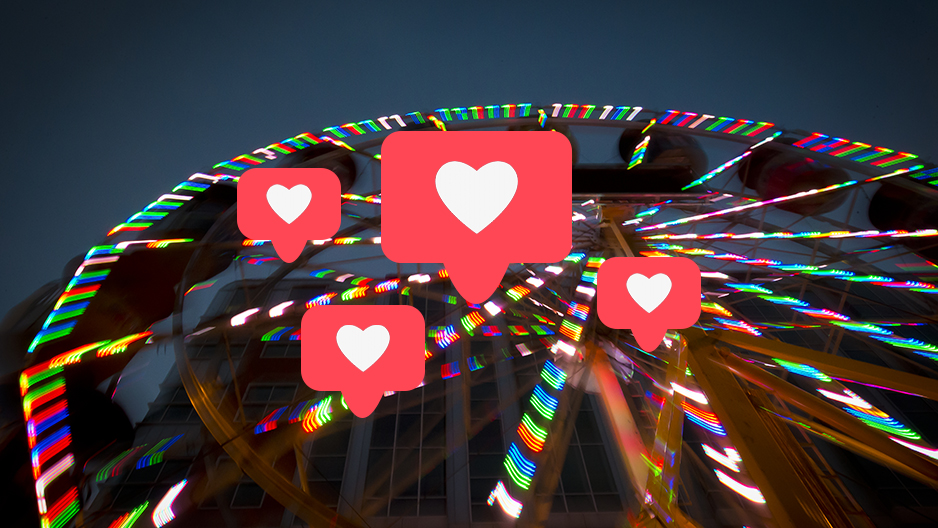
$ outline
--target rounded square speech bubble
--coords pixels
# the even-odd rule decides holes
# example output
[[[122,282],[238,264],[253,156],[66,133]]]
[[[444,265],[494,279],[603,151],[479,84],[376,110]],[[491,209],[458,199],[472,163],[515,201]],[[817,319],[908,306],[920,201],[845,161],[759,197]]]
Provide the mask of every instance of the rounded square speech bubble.
[[[611,328],[620,329],[631,329],[638,344],[644,350],[650,352],[658,346],[668,329],[683,329],[696,324],[701,312],[701,281],[699,267],[690,259],[681,257],[665,258],[637,257],[617,257],[605,261],[600,267],[597,276],[597,314],[602,323]]]
[[[407,305],[327,305],[312,307],[304,314],[301,325],[301,372],[304,382],[314,390],[342,392],[351,411],[358,417],[367,417],[374,411],[385,391],[406,391],[418,387],[424,379],[425,367],[424,317],[417,308]]]
[[[341,219],[341,189],[338,176],[330,170],[321,168],[257,168],[249,170],[240,176],[237,189],[237,220],[240,231],[247,237],[253,239],[271,240],[279,257],[286,262],[293,262],[300,255],[308,240],[327,239],[333,236],[340,227]]]
[[[496,289],[510,262],[557,262],[569,253],[572,236],[572,148],[566,136],[552,131],[399,131],[390,135],[382,145],[382,248],[387,258],[399,263],[423,263],[442,262],[460,295],[470,303],[483,303]]]

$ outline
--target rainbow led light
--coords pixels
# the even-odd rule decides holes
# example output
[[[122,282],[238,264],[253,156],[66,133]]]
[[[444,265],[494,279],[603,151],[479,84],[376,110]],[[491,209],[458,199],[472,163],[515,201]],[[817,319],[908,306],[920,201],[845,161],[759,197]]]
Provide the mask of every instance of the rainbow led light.
[[[527,490],[529,488],[536,470],[536,465],[522,455],[517,445],[513,441],[509,447],[504,464],[513,482],[521,488]]]
[[[705,405],[709,403],[705,395],[701,392],[692,390],[674,382],[670,383],[673,392],[679,394],[700,404]]]
[[[124,451],[106,464],[96,473],[96,482],[102,482],[109,478],[118,476],[128,461],[136,455],[140,451],[146,447],[146,443]]]
[[[809,365],[801,364],[796,363],[776,358],[772,358],[777,364],[790,372],[815,379],[824,382],[829,382],[833,380],[830,377],[817,369]]]
[[[518,433],[525,445],[533,452],[537,453],[542,451],[547,437],[548,430],[538,427],[527,413],[523,414],[521,422],[518,427]]]
[[[497,501],[504,512],[508,515],[514,518],[519,518],[523,507],[522,503],[516,500],[509,494],[502,481],[500,479],[488,498],[487,504],[491,506]]]
[[[109,526],[108,528],[132,528],[135,523],[148,507],[149,503],[148,501],[144,501],[144,503],[138,506],[131,511],[114,520]]]
[[[326,423],[332,420],[332,414],[331,406],[332,396],[330,395],[313,405],[306,414],[302,422],[302,427],[305,432],[310,433],[316,430]]]
[[[170,488],[157,505],[152,515],[152,520],[156,528],[160,528],[170,522],[175,518],[175,514],[172,509],[172,504],[189,481],[184,479]]]
[[[329,292],[331,293],[326,293],[309,300],[306,304],[306,306],[308,309],[314,306],[319,306],[326,305],[330,304],[332,299],[338,295],[338,294],[334,292]]]
[[[546,361],[541,372],[541,377],[555,390],[559,391],[563,389],[566,378],[566,374],[551,361]]]
[[[736,473],[740,472],[739,464],[742,460],[737,451],[733,448],[724,448],[724,454],[706,444],[702,444],[701,446],[707,456],[727,468]]]
[[[714,471],[719,481],[743,497],[755,503],[763,504],[766,502],[761,492],[758,487],[752,487],[744,485],[726,474],[719,469],[715,469]]]
[[[140,469],[154,465],[162,462],[165,452],[184,435],[181,434],[174,437],[163,439],[156,444],[139,459],[135,467],[136,469]]]
[[[531,397],[530,402],[535,409],[547,420],[552,420],[555,412],[560,401],[551,396],[538,384],[535,387]]]
[[[824,187],[796,193],[767,200],[754,202],[730,208],[683,218],[637,229],[637,233],[676,225],[680,225],[752,209],[784,202],[808,196],[817,195],[839,190],[860,183],[857,181],[851,180],[844,182]],[[903,174],[908,173],[910,169],[900,169],[889,174],[878,177],[876,179],[883,179]]]
[[[682,191],[702,184],[717,176],[726,170],[732,167],[750,155],[752,151],[748,150],[741,155],[726,162],[685,186],[681,189]]]
[[[692,422],[714,434],[720,436],[726,436],[726,432],[716,415],[712,412],[704,411],[693,406],[686,401],[682,401],[682,406],[685,412],[685,416]]]

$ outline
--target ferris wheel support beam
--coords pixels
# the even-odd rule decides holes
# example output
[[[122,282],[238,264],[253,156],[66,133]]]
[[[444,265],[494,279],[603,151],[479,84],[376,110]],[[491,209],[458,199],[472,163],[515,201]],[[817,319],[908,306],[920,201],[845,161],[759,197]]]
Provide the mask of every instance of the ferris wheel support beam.
[[[774,394],[780,399],[806,413],[827,423],[869,447],[871,452],[876,453],[875,459],[887,464],[890,458],[903,473],[932,487],[938,488],[938,466],[930,459],[891,441],[887,433],[866,427],[857,419],[817,397],[812,395],[751,364],[724,349],[709,356],[711,362]]]
[[[781,528],[850,528],[826,513],[789,459],[790,455],[778,441],[759,415],[758,411],[732,373],[716,362],[722,362],[714,347],[714,340],[706,337],[702,340],[688,340],[690,351],[688,361],[698,383],[707,395],[711,406],[717,414],[750,474],[764,496],[774,522]]]
[[[646,508],[654,511],[657,516],[663,516],[670,523],[678,514],[676,484],[680,478],[680,468],[683,439],[684,407],[684,396],[676,390],[664,396],[665,400],[659,414],[650,462],[659,469],[650,473],[644,491]],[[688,354],[682,340],[671,353],[666,372],[666,385],[685,385]]]
[[[740,333],[721,330],[704,331],[694,328],[681,331],[691,342],[708,338],[771,357],[810,365],[833,377],[846,379],[865,384],[885,387],[894,390],[924,397],[938,402],[938,384],[935,380],[921,376],[839,356],[823,353],[778,341],[746,335]]]

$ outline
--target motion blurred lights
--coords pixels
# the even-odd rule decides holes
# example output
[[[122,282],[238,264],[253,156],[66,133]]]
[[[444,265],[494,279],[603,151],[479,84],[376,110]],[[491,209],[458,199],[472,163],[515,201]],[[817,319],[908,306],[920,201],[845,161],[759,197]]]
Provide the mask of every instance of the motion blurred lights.
[[[48,510],[46,501],[45,490],[55,479],[70,469],[74,464],[74,459],[73,454],[69,453],[48,469],[36,481],[35,490],[40,514],[46,514]]]
[[[312,432],[316,430],[326,423],[332,420],[332,416],[331,403],[333,396],[330,395],[314,405],[307,413],[302,423],[303,430],[308,433]]]
[[[708,401],[705,395],[701,392],[695,391],[673,382],[669,382],[674,392],[675,392],[700,404],[707,405]]]
[[[714,413],[699,409],[683,400],[682,405],[685,412],[685,416],[692,422],[714,434],[720,436],[726,436],[726,432],[718,418]]]
[[[831,392],[824,389],[818,388],[817,391],[827,398],[849,405],[850,405],[864,409],[872,409],[872,405],[862,399],[853,396]]]
[[[170,488],[169,490],[160,501],[156,507],[152,515],[152,520],[156,528],[160,528],[170,522],[175,518],[175,514],[172,509],[173,503],[186,485],[188,481],[184,479]]]
[[[547,420],[552,420],[558,404],[558,400],[547,394],[540,385],[536,385],[531,397],[530,402],[535,409]]]
[[[509,447],[504,464],[508,472],[514,483],[523,489],[527,490],[530,486],[536,469],[536,465],[521,454],[520,449],[513,441]]]
[[[758,487],[750,487],[742,484],[718,469],[713,469],[719,481],[743,497],[755,503],[763,504],[766,502],[761,492]]]
[[[890,437],[890,439],[897,443],[931,458],[938,460],[938,449],[931,449],[920,446],[906,442],[900,439],[894,437]]]
[[[540,375],[554,390],[561,391],[563,388],[567,377],[565,372],[559,368],[558,368],[552,361],[546,361]]]
[[[859,181],[852,180],[836,184],[795,193],[788,195],[751,203],[707,213],[682,218],[637,229],[636,232],[641,232],[694,222],[710,218],[736,213],[745,210],[753,209],[769,205],[777,204],[810,196],[827,193],[855,185]],[[907,173],[910,169],[900,169],[879,178],[887,178]]]
[[[717,462],[734,472],[738,473],[740,470],[738,463],[742,461],[736,450],[732,448],[725,448],[725,454],[722,453],[706,444],[701,444],[701,446],[707,456]]]
[[[230,322],[231,326],[239,326],[244,325],[249,317],[259,312],[261,308],[251,308],[231,318]]]
[[[531,451],[537,453],[542,451],[547,437],[547,430],[538,427],[527,413],[525,413],[518,428],[518,432],[520,437]]]
[[[148,501],[144,501],[144,503],[138,506],[131,511],[126,513],[112,522],[108,528],[131,528],[145,511],[150,503]]]
[[[267,314],[271,317],[278,317],[282,316],[287,308],[294,304],[295,301],[289,301],[283,302],[271,308]]]
[[[501,480],[499,480],[495,488],[488,497],[487,504],[491,506],[497,501],[504,512],[508,515],[514,518],[519,518],[523,507],[522,503],[511,497]]]

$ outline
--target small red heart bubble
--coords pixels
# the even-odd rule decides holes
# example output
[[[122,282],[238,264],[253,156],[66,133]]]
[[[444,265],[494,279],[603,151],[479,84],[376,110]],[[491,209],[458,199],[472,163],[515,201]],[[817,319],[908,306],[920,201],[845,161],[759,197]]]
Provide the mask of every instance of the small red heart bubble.
[[[321,240],[331,238],[339,228],[341,221],[341,187],[337,175],[328,169],[316,168],[259,168],[249,170],[240,177],[237,189],[237,221],[242,234],[251,239],[271,240],[275,250],[280,258],[286,262],[293,262],[300,255],[308,240]]]
[[[605,261],[600,267],[597,277],[597,313],[601,321],[610,328],[631,329],[637,342],[642,349],[649,352],[658,347],[668,329],[683,329],[695,325],[700,316],[701,302],[701,287],[700,270],[692,260],[685,258],[617,257]]]
[[[416,131],[392,133],[382,145],[382,248],[388,258],[399,263],[444,263],[455,288],[467,302],[478,304],[489,298],[503,278],[509,262],[556,262],[567,256],[571,247],[572,149],[568,139],[558,132],[516,131],[461,131],[442,133]],[[534,222],[536,229],[518,229]]]
[[[410,305],[328,305],[311,307],[304,315],[301,326],[301,371],[304,382],[311,388],[318,391],[341,391],[349,408],[356,416],[363,418],[371,415],[386,391],[406,391],[419,387],[424,378],[425,366],[424,318],[420,311]]]

